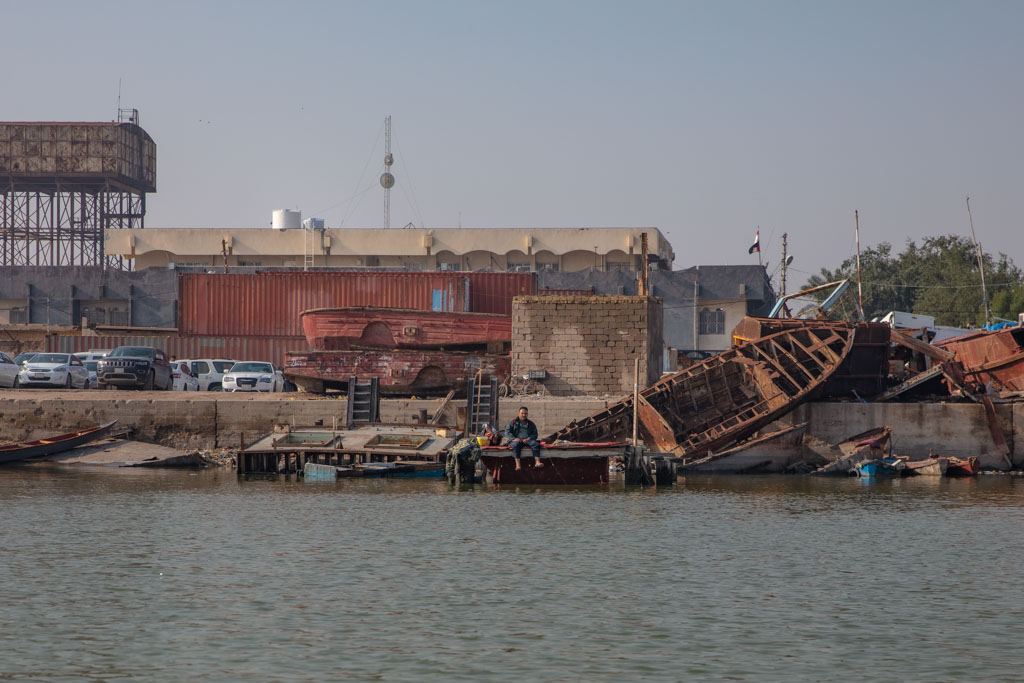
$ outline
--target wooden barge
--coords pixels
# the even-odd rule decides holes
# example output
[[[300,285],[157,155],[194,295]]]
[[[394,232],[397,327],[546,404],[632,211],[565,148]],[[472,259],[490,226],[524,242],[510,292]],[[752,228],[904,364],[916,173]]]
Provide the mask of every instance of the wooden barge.
[[[480,458],[495,484],[572,485],[590,485],[607,484],[609,480],[609,458],[623,456],[628,445],[625,441],[601,443],[542,444],[540,461],[543,466],[538,467],[528,449],[524,449],[521,459],[521,469],[515,470],[515,459],[509,446],[486,446],[482,448]]]
[[[459,313],[371,307],[345,307],[341,308],[321,308],[304,311],[300,316],[304,334],[312,348],[319,351],[333,351],[359,349],[478,349],[505,350],[511,341],[511,316],[481,313]]]
[[[443,456],[455,440],[454,430],[419,426],[395,425],[374,425],[350,429],[335,429],[315,427],[285,428],[262,437],[238,453],[236,466],[237,474],[294,474],[303,472],[306,462],[345,468],[354,476],[385,476],[410,472],[433,471],[439,476],[444,466]],[[379,464],[392,464],[381,468]]]

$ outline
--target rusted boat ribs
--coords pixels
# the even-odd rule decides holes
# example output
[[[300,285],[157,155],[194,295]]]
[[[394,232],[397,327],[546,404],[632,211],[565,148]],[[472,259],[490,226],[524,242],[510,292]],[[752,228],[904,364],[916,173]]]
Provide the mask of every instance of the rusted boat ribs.
[[[854,326],[829,323],[817,325],[811,322],[744,343],[662,380],[641,392],[637,409],[638,428],[645,442],[662,452],[670,452],[684,459],[699,457],[726,447],[750,435],[791,410],[814,394],[850,353],[854,334]],[[627,438],[632,429],[632,396],[577,423],[572,423],[548,437],[548,441],[591,441]]]

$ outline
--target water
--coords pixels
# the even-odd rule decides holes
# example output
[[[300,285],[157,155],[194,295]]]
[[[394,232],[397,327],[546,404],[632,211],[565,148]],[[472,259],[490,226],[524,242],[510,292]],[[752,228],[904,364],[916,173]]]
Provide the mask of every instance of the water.
[[[621,485],[563,490],[456,488],[430,480],[344,480],[335,484],[279,479],[238,480],[231,471],[180,472],[31,465],[0,469],[0,680],[325,680],[714,680],[1019,680],[1024,661],[1021,653],[1024,479],[991,475],[972,480],[919,479],[875,482],[787,477],[690,478],[674,489],[625,491]]]

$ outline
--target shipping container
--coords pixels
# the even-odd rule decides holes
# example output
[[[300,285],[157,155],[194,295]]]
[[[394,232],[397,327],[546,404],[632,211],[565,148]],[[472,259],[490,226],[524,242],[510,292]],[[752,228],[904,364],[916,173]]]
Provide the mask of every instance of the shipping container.
[[[473,272],[467,274],[470,285],[470,312],[512,315],[512,299],[516,296],[532,295],[537,293],[537,273]]]
[[[49,335],[46,339],[46,351],[53,353],[74,353],[102,349],[111,350],[119,346],[131,345],[156,347],[179,360],[201,358],[215,358],[271,362],[283,368],[286,352],[309,351],[309,345],[304,337],[259,338],[255,337],[218,337],[200,336],[184,337],[176,335],[126,336],[85,336]]]
[[[179,275],[178,330],[180,335],[302,337],[303,332],[299,316],[302,311],[318,308],[369,306],[452,312],[467,312],[470,304],[470,282],[467,274],[442,272],[322,271],[287,271],[246,274],[183,274]]]

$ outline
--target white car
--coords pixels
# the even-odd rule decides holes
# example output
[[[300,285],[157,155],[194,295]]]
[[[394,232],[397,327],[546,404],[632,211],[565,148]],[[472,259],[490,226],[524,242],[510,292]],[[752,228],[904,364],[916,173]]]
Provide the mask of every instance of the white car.
[[[98,360],[104,358],[109,354],[110,350],[92,349],[86,352],[76,352],[74,355],[84,362]]]
[[[19,377],[20,367],[6,353],[0,352],[0,386],[7,387],[17,388],[20,382]]]
[[[188,363],[199,382],[199,391],[220,391],[222,387],[222,379],[225,373],[234,365],[236,361],[225,359],[189,359],[180,361]]]
[[[83,363],[88,372],[89,384],[89,388],[97,388],[97,382],[98,360],[83,360]]]
[[[224,376],[222,382],[222,390],[226,392],[243,391],[276,392],[283,391],[284,387],[283,375],[272,363],[264,362],[237,362]]]
[[[89,378],[88,371],[82,362],[72,354],[64,353],[38,353],[29,360],[19,374],[19,384],[24,387],[35,386],[55,386],[67,389],[78,388],[89,389]]]
[[[199,382],[198,377],[194,376],[189,366],[189,361],[171,361],[171,366],[174,391],[199,391]]]

